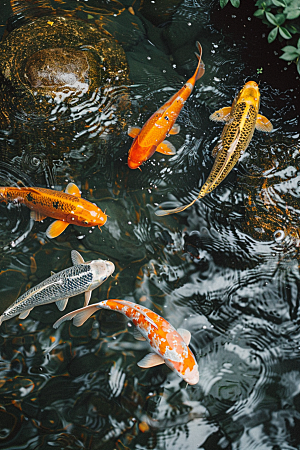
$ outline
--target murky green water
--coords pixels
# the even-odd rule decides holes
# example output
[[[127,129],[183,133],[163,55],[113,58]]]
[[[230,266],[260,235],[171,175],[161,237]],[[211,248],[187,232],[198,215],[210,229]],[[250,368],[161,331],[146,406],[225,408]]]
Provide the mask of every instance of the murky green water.
[[[269,50],[270,66],[264,53],[267,47],[257,48],[257,40],[249,41],[249,36],[262,34],[253,17],[229,8],[218,13],[218,2],[189,0],[178,2],[137,2],[133,4],[134,15],[128,10],[132,2],[102,2],[94,0],[65,3],[45,0],[42,7],[73,11],[92,26],[102,25],[124,49],[130,71],[127,88],[119,87],[101,109],[101,97],[84,99],[64,109],[64,101],[41,118],[25,102],[20,109],[20,97],[7,96],[10,125],[2,126],[1,143],[0,186],[19,183],[63,190],[71,180],[79,186],[84,198],[96,203],[110,216],[102,230],[71,226],[59,237],[49,241],[44,232],[53,219],[32,223],[27,208],[0,204],[1,312],[27,289],[71,265],[70,251],[76,249],[88,260],[100,258],[112,260],[116,267],[114,275],[92,294],[92,303],[109,298],[120,298],[139,303],[155,311],[177,327],[187,328],[192,334],[191,347],[199,363],[200,382],[190,387],[164,365],[143,370],[135,364],[149,351],[147,345],[134,339],[132,326],[120,315],[103,311],[93,316],[80,329],[67,322],[55,331],[51,325],[63,314],[53,304],[35,308],[25,320],[12,319],[1,324],[0,370],[0,447],[7,449],[128,449],[133,450],[298,449],[300,420],[299,247],[299,79],[291,66],[287,71]],[[260,83],[261,101],[260,112],[272,121],[275,130],[268,135],[257,131],[239,164],[215,191],[182,213],[159,218],[154,214],[159,205],[168,208],[191,201],[208,176],[213,163],[212,152],[223,126],[209,121],[209,114],[224,106],[230,106],[235,95],[245,82],[252,79]],[[126,134],[129,126],[141,126],[194,72],[197,62],[194,52],[196,40],[201,41],[206,70],[179,117],[180,133],[170,138],[178,153],[171,157],[156,154],[138,170],[129,170],[126,156],[133,140]],[[14,6],[22,12],[8,26],[19,26],[18,20],[31,13],[21,1]],[[67,312],[83,306],[83,295],[69,300]],[[0,13],[3,25],[12,11],[7,1]],[[248,24],[243,35],[243,19]],[[262,75],[256,72],[263,65]]]

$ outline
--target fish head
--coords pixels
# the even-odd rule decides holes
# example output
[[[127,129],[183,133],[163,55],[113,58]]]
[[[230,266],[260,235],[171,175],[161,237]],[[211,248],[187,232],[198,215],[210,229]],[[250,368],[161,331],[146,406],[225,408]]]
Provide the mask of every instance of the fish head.
[[[257,111],[259,110],[260,96],[259,88],[257,83],[253,81],[249,81],[244,85],[239,94],[237,102],[245,102],[250,104],[254,106]]]
[[[86,216],[82,218],[82,225],[85,226],[96,226],[100,227],[104,225],[106,223],[107,219],[108,216],[98,207],[96,205],[92,204],[95,208],[91,207],[90,211],[87,212],[89,213],[84,215]]]
[[[97,285],[101,284],[113,273],[115,269],[115,265],[110,261],[100,259],[98,260],[94,260],[89,263],[92,271],[93,273],[93,284]]]
[[[131,169],[135,169],[139,168],[139,166],[143,163],[141,162],[132,160],[129,156],[128,161],[128,167]]]

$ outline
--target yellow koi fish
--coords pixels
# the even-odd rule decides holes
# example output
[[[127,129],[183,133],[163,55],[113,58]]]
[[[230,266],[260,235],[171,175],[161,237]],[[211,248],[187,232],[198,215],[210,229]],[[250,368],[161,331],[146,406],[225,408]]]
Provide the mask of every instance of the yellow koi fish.
[[[216,159],[208,178],[202,187],[197,198],[190,203],[170,210],[158,210],[155,215],[162,216],[183,211],[195,203],[195,201],[203,197],[214,190],[227,176],[248,146],[252,138],[255,128],[261,131],[267,132],[271,132],[273,127],[270,121],[264,116],[259,114],[260,94],[257,83],[253,81],[249,81],[244,86],[236,98],[235,98],[231,107],[225,107],[213,113],[210,117],[211,121],[226,122],[220,140],[211,153]]]

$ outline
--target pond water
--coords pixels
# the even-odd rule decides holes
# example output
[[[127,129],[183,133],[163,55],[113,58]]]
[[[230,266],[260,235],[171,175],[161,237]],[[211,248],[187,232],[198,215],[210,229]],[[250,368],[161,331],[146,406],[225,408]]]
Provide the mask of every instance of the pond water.
[[[91,304],[109,298],[125,299],[146,306],[165,318],[174,326],[188,329],[192,335],[190,346],[198,362],[201,381],[195,386],[188,385],[164,365],[144,370],[135,364],[148,352],[148,345],[134,339],[132,326],[119,313],[100,311],[78,328],[68,321],[55,330],[52,324],[64,314],[53,304],[36,307],[24,321],[16,318],[3,322],[0,332],[0,449],[47,449],[160,450],[299,449],[300,406],[299,257],[300,236],[299,219],[300,150],[299,135],[299,79],[295,68],[278,59],[278,49],[260,39],[265,30],[252,15],[254,8],[236,10],[229,5],[221,12],[218,1],[200,0],[168,1],[44,1],[33,2],[5,2],[1,11],[1,34],[8,19],[8,29],[28,26],[37,19],[60,10],[65,17],[76,17],[98,30],[104,28],[125,52],[114,47],[105,55],[115,73],[122,65],[124,79],[112,87],[104,107],[101,96],[71,103],[67,109],[63,98],[47,111],[43,101],[28,99],[19,90],[1,95],[0,136],[0,186],[29,185],[63,190],[71,180],[79,186],[83,197],[97,204],[110,216],[101,230],[70,225],[58,238],[49,240],[44,233],[53,219],[33,222],[26,207],[0,203],[0,282],[1,314],[18,296],[56,272],[71,266],[71,249],[79,251],[86,261],[99,258],[111,260],[116,268],[113,276],[92,293]],[[273,133],[255,132],[250,145],[233,171],[214,191],[182,213],[160,217],[154,214],[159,207],[173,208],[192,200],[198,193],[213,165],[212,151],[220,136],[224,125],[209,120],[209,114],[225,106],[229,106],[245,81],[258,81],[261,94],[260,112],[272,121]],[[179,116],[180,133],[169,138],[178,151],[173,157],[155,153],[139,170],[128,169],[127,159],[132,140],[127,133],[129,126],[141,126],[195,71],[197,60],[194,54],[197,40],[201,43],[206,70]],[[42,30],[28,44],[25,38],[18,52],[19,57],[48,32]],[[66,313],[82,306],[84,299],[82,294],[69,300]],[[89,47],[91,36],[82,44]]]

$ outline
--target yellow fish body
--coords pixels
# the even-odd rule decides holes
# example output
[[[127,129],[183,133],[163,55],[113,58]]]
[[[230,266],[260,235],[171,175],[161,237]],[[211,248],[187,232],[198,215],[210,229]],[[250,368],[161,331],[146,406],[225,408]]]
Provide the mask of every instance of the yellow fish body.
[[[209,118],[214,121],[226,122],[220,140],[211,153],[216,159],[208,178],[202,187],[197,198],[188,204],[171,210],[158,210],[155,215],[161,216],[180,212],[191,206],[195,201],[203,197],[214,190],[226,177],[238,161],[241,155],[247,148],[252,138],[255,128],[261,131],[268,132],[272,131],[273,127],[270,121],[259,113],[260,97],[260,93],[257,83],[253,81],[249,81],[244,86],[236,98],[235,98],[231,107],[225,107],[213,113]]]

